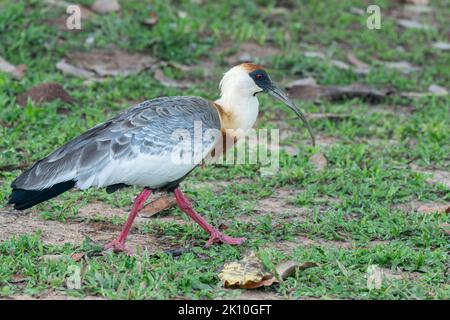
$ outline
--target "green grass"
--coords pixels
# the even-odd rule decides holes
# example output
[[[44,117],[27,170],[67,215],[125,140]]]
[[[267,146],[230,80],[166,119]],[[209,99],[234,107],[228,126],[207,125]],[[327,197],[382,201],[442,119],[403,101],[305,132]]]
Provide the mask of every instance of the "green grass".
[[[299,146],[300,152],[295,158],[281,152],[279,172],[275,176],[261,177],[258,165],[210,166],[195,170],[182,185],[200,213],[215,225],[226,222],[229,235],[248,237],[243,247],[216,245],[207,251],[200,246],[208,239],[199,227],[191,223],[182,225],[153,218],[139,232],[155,237],[164,245],[156,254],[142,253],[133,257],[99,253],[99,245],[87,239],[82,243],[45,244],[40,233],[14,236],[0,243],[0,296],[27,294],[37,296],[51,290],[74,297],[97,296],[116,299],[173,298],[208,299],[239,296],[239,290],[232,292],[223,289],[217,276],[218,270],[224,263],[241,258],[248,250],[255,250],[269,267],[285,259],[317,262],[319,266],[298,273],[280,284],[262,290],[287,298],[398,299],[448,299],[450,292],[448,273],[448,232],[441,226],[449,222],[448,213],[425,214],[397,207],[414,201],[450,203],[450,191],[445,185],[427,183],[427,176],[413,171],[409,163],[430,169],[450,171],[450,98],[431,96],[409,101],[393,98],[377,106],[369,105],[357,99],[336,103],[295,101],[308,113],[323,112],[345,114],[346,118],[338,120],[324,118],[310,121],[317,135],[336,138],[336,142],[325,149],[307,147],[307,134],[292,114],[269,97],[261,96],[260,127],[277,128],[275,121],[281,119],[296,133],[284,142]],[[366,8],[366,1],[347,0],[343,1],[286,1],[287,10],[276,10],[275,1],[241,1],[205,2],[200,6],[189,1],[122,1],[122,11],[83,22],[83,29],[78,32],[59,31],[47,22],[60,16],[65,9],[50,9],[40,1],[12,2],[0,0],[0,55],[12,63],[27,65],[26,76],[19,82],[0,72],[0,208],[5,212],[10,183],[21,171],[20,166],[28,166],[78,134],[128,107],[130,102],[166,95],[199,95],[213,99],[217,98],[219,77],[229,66],[225,61],[226,56],[238,51],[241,44],[251,42],[280,48],[281,52],[265,63],[272,78],[280,82],[312,75],[320,84],[348,84],[357,82],[378,86],[391,86],[399,91],[426,91],[431,83],[448,87],[450,81],[449,53],[432,48],[431,42],[449,39],[450,1],[430,1],[434,11],[423,21],[438,24],[438,31],[399,30],[390,14],[402,5],[392,1],[375,1],[382,9],[382,30],[365,29],[365,18],[351,13],[350,7]],[[95,48],[115,48],[154,55],[158,59],[195,66],[202,59],[213,61],[212,76],[184,90],[164,87],[148,71],[129,77],[110,78],[103,82],[86,84],[82,80],[62,75],[54,65],[69,52],[92,49],[84,40],[90,35],[95,35]],[[110,195],[102,190],[69,192],[34,209],[41,219],[73,223],[80,208],[93,201],[101,201],[116,207],[130,207],[137,190],[132,188]],[[59,82],[78,101],[64,113],[57,112],[61,105],[59,101],[36,105],[31,102],[25,107],[16,104],[15,96],[32,87],[48,80]],[[279,213],[254,214],[257,202],[271,196],[277,188],[299,191],[290,204],[311,211],[306,220],[285,218]],[[305,57],[304,50],[321,51],[334,58],[344,60],[349,51],[371,66],[371,72],[365,76],[331,66],[323,60]],[[405,277],[384,280],[381,290],[367,290],[366,270],[371,263],[393,271],[401,270]],[[403,61],[420,67],[419,71],[407,75],[385,68],[380,61]],[[324,152],[329,162],[326,169],[317,173],[307,160],[318,150]],[[81,268],[82,289],[67,289],[66,282],[74,265]],[[202,70],[195,69],[188,75],[173,67],[165,67],[165,73],[176,79],[200,77]],[[281,250],[273,244],[295,242],[300,236],[316,241],[310,246],[297,245],[293,250]],[[201,184],[217,179],[230,181],[218,194]],[[157,12],[159,21],[153,28],[143,25],[149,11]],[[169,247],[190,247],[189,251],[178,256],[163,253]],[[75,252],[87,252],[87,259],[76,262],[69,258]],[[165,212],[187,220],[177,208]],[[49,262],[42,257],[58,254],[61,258]],[[15,274],[25,277],[24,282],[13,281]],[[125,217],[110,222],[120,226]],[[323,198],[340,200],[323,203]],[[232,183],[244,178],[247,183]],[[249,221],[233,218],[252,217]],[[87,6],[94,1],[81,1]]]

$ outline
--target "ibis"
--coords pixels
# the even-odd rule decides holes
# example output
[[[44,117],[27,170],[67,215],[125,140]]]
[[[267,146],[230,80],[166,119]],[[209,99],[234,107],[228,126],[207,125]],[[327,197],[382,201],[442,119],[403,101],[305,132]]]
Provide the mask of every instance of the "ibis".
[[[181,181],[202,161],[215,146],[217,139],[202,140],[201,155],[196,161],[179,163],[174,163],[171,153],[177,142],[172,138],[172,134],[177,128],[193,132],[195,122],[202,123],[202,132],[209,129],[215,129],[222,133],[228,130],[252,128],[258,116],[259,108],[257,94],[264,92],[280,100],[296,113],[305,124],[314,143],[314,135],[304,115],[279,87],[274,84],[266,71],[259,65],[251,63],[244,63],[233,67],[225,73],[220,83],[221,97],[215,101],[193,96],[161,97],[139,103],[107,121],[93,127],[60,147],[25,171],[11,183],[12,191],[8,202],[18,210],[23,210],[55,197],[73,188],[84,189],[91,187],[104,187],[110,193],[127,186],[138,186],[143,188],[142,192],[136,197],[130,213],[118,237],[105,245],[105,250],[122,251],[128,252],[125,242],[135,218],[152,191],[162,191],[173,192],[179,208],[210,235],[205,247],[214,243],[241,244],[246,238],[234,238],[223,233],[215,228],[196,212],[190,200],[184,195],[179,186]]]

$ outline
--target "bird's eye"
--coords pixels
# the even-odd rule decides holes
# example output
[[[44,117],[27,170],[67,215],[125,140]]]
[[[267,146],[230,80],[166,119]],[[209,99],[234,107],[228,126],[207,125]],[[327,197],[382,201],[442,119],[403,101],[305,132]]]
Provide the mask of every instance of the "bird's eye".
[[[262,79],[264,77],[263,74],[257,74],[256,77],[258,79]]]

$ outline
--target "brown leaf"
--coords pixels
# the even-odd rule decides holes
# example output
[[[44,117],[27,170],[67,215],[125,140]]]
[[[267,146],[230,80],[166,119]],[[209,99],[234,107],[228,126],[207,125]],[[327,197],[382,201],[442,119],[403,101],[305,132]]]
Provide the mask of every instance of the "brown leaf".
[[[362,9],[361,8],[351,7],[350,10],[350,12],[356,15],[365,16],[366,12]]]
[[[130,53],[119,50],[104,50],[96,49],[89,52],[75,52],[67,55],[67,63],[65,59],[58,62],[57,67],[66,74],[70,74],[79,77],[97,81],[102,79],[103,77],[120,75],[124,77],[139,73],[144,70],[158,65],[158,60],[152,56],[136,53]]]
[[[311,51],[307,51],[303,53],[306,57],[313,58],[326,59],[326,55],[321,52]]]
[[[34,102],[38,104],[44,102],[49,102],[54,100],[59,99],[64,102],[69,103],[75,102],[74,100],[64,89],[60,84],[56,83],[43,83],[23,93],[18,95],[16,100],[18,104],[23,106],[26,105],[28,98],[29,98]]]
[[[83,252],[79,252],[81,253],[75,253],[71,255],[71,259],[76,262],[81,260],[85,257],[85,253]]]
[[[432,44],[432,46],[433,48],[441,50],[450,50],[450,43],[446,42],[439,41]]]
[[[120,10],[120,5],[117,0],[96,0],[92,6],[91,9],[96,12],[102,14],[114,12]]]
[[[429,87],[428,91],[433,94],[436,95],[448,95],[448,90],[446,88],[433,84],[432,83]]]
[[[400,61],[396,62],[385,62],[384,65],[387,68],[397,70],[402,73],[407,74],[417,71],[419,69],[418,67],[413,65],[406,61]]]
[[[441,205],[439,204],[433,204],[429,205],[422,205],[419,207],[417,209],[418,212],[427,214],[430,213],[450,213],[450,205],[446,204]]]
[[[347,55],[347,59],[351,64],[355,66],[355,69],[354,69],[356,73],[368,73],[370,70],[370,66],[364,62],[360,60],[352,53],[348,53]]]
[[[7,282],[14,284],[26,282],[28,279],[29,281],[29,277],[27,277],[21,274],[15,274],[13,275],[12,275],[10,280]]]
[[[330,62],[330,64],[340,69],[347,70],[351,69],[350,65],[344,62],[339,60],[331,59]]]
[[[26,70],[26,66],[22,64],[17,66],[15,66],[0,56],[0,72],[4,72],[9,74],[14,78],[19,80],[23,78],[24,75]]]
[[[407,29],[411,29],[426,30],[426,31],[431,30],[436,30],[436,26],[432,26],[422,23],[413,20],[403,19],[397,19],[397,24],[402,27]]]
[[[145,217],[149,217],[158,213],[166,209],[170,208],[176,204],[176,200],[174,196],[172,194],[164,193],[162,196],[154,200],[142,208],[141,213],[145,213]]]
[[[323,119],[338,120],[347,119],[351,116],[348,114],[330,113],[311,113],[307,115],[307,119],[310,120]]]
[[[229,229],[229,226],[224,223],[222,223],[218,226],[218,230],[223,231]]]
[[[239,287],[237,288],[252,289],[264,286],[268,286],[273,284],[276,280],[271,273],[267,272],[259,259],[253,251],[251,253],[239,261],[232,262],[225,264],[222,270],[219,274],[219,277],[222,281],[224,286],[228,288]]]
[[[102,79],[93,72],[89,71],[82,68],[79,68],[68,63],[63,59],[56,64],[56,67],[65,74],[87,79],[92,80],[98,81]]]
[[[323,153],[319,152],[318,152],[311,156],[311,157],[309,161],[315,167],[315,171],[319,172],[325,169],[327,165],[327,160]]]
[[[158,16],[155,12],[151,12],[148,14],[148,18],[143,21],[144,24],[151,26],[155,25],[158,21]]]
[[[104,50],[96,49],[89,52],[77,52],[68,54],[68,57],[71,63],[80,68],[93,72],[102,77],[111,76],[119,76],[117,75],[126,76],[133,75],[153,66],[157,63],[157,59],[151,56],[137,53],[130,53],[119,50]]]
[[[416,5],[426,5],[428,4],[428,0],[402,0],[402,2],[411,4]]]
[[[307,85],[293,86],[288,89],[291,97],[304,100],[312,100],[325,99],[333,101],[346,100],[348,99],[359,98],[367,102],[373,103],[377,103],[386,99],[389,95],[394,92],[390,89],[381,89],[359,84],[354,84],[349,86],[334,86],[312,85]]]
[[[56,261],[64,259],[64,256],[60,254],[51,254],[47,255],[44,255],[40,257],[40,260],[47,262],[54,261]]]
[[[311,262],[306,262],[302,264],[299,263],[295,261],[290,260],[279,264],[276,268],[276,274],[278,275],[278,279],[283,280],[293,275],[296,271],[305,270],[305,269],[314,267],[318,266],[318,264]]]
[[[317,85],[317,84],[314,78],[310,77],[307,78],[299,79],[293,81],[287,85],[286,84],[286,88],[290,88],[298,86],[304,86]]]
[[[281,50],[277,47],[268,45],[260,45],[256,43],[250,42],[245,42],[240,45],[240,50],[236,53],[223,59],[230,65],[246,62],[258,60],[259,62],[263,63],[268,61],[270,57],[280,54]]]
[[[163,72],[160,68],[157,68],[154,72],[154,78],[159,81],[162,85],[168,87],[172,87],[184,89],[188,88],[193,84],[185,81],[177,81],[173,79],[166,77]]]

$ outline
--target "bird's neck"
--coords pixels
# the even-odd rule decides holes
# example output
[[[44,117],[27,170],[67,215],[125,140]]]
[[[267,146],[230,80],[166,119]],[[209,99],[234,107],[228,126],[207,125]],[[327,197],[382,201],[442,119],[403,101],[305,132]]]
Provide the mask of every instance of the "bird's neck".
[[[218,106],[222,121],[222,129],[248,129],[252,128],[257,118],[259,110],[259,103],[256,96],[245,94],[228,94],[224,92],[219,99],[215,101]]]

